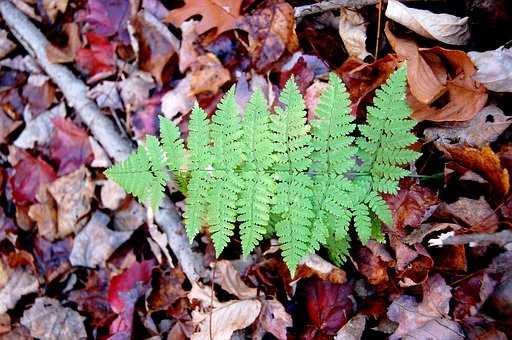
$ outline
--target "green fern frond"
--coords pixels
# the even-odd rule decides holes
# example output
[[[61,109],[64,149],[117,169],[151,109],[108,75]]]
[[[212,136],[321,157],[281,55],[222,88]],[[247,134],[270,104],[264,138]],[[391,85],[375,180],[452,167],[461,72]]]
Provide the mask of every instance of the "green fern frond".
[[[275,144],[275,150],[274,154],[278,181],[273,212],[280,215],[282,219],[275,225],[276,233],[279,239],[284,259],[292,274],[301,259],[310,252],[309,242],[311,238],[310,226],[313,215],[311,199],[313,194],[312,189],[312,179],[303,172],[308,169],[311,163],[310,155],[312,151],[310,134],[308,135],[309,127],[306,123],[305,105],[295,82],[290,78],[281,93],[280,100],[285,109],[276,108],[276,114],[272,116],[271,128],[273,133],[272,137]]]
[[[210,225],[210,231],[217,255],[219,255],[225,247],[234,233],[234,224],[237,218],[237,208],[238,195],[243,185],[242,179],[239,172],[236,171],[241,164],[243,158],[241,136],[242,138],[241,117],[236,100],[233,86],[222,99],[212,120],[211,129],[211,135],[213,143],[212,149],[213,169],[213,176],[212,189],[209,196],[210,206],[208,210],[208,221]]]
[[[191,176],[187,187],[188,191],[185,202],[186,206],[184,215],[186,232],[191,242],[201,229],[206,213],[207,203],[212,181],[211,174],[207,171],[211,166],[210,130],[206,112],[196,104],[192,111],[189,126],[189,136],[187,146],[190,153],[190,171]]]
[[[333,232],[339,223],[344,229],[350,221],[346,213],[346,201],[336,199],[333,194],[339,197],[345,195],[350,189],[350,180],[345,176],[346,172],[353,170],[355,165],[354,156],[357,150],[353,145],[354,139],[351,135],[355,128],[354,120],[350,113],[350,99],[343,83],[333,72],[329,77],[329,83],[327,88],[320,98],[315,110],[316,119],[312,120],[312,144],[314,148],[312,159],[311,171],[315,174],[314,181],[314,199],[313,206],[315,214],[311,243],[312,249],[318,250],[319,246],[326,243],[329,232]]]
[[[148,189],[150,190],[149,201],[152,208],[156,210],[164,196],[164,189],[169,178],[166,171],[164,160],[166,158],[162,157],[164,153],[160,144],[159,140],[154,136],[148,135],[146,139],[145,147],[147,154],[151,167],[152,172],[154,177],[153,181],[156,182]]]
[[[242,168],[242,187],[238,206],[240,226],[240,233],[243,255],[247,256],[259,243],[266,232],[266,227],[269,223],[272,199],[275,189],[275,181],[269,171],[273,164],[273,156],[274,149],[271,137],[269,113],[266,100],[261,91],[255,91],[249,100],[242,123],[242,147],[244,162]]]

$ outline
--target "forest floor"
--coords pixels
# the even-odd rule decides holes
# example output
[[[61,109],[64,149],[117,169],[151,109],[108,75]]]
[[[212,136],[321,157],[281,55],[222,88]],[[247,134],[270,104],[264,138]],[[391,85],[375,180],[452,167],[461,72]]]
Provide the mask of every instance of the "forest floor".
[[[512,4],[506,0],[330,0],[326,1],[220,0],[11,0],[0,0],[0,249],[0,338],[5,339],[264,339],[464,339],[504,339],[512,337],[512,196],[509,189],[512,170],[512,119]],[[364,122],[376,89],[405,61],[408,68],[408,102],[418,123],[414,131],[420,141],[413,146],[422,156],[411,168],[413,174],[401,182],[398,195],[384,197],[393,213],[393,225],[383,225],[386,242],[362,244],[353,236],[349,259],[340,267],[333,265],[324,249],[304,260],[291,278],[275,239],[265,239],[252,255],[243,259],[238,234],[218,259],[206,230],[190,244],[183,229],[184,196],[170,182],[162,208],[155,212],[136,201],[102,173],[114,162],[125,159],[148,134],[158,135],[158,116],[162,114],[177,124],[186,138],[190,111],[196,102],[212,116],[221,97],[234,85],[238,104],[243,108],[254,90],[261,89],[273,107],[286,81],[293,76],[302,92],[310,118],[332,71],[342,79],[349,93],[356,122]]]

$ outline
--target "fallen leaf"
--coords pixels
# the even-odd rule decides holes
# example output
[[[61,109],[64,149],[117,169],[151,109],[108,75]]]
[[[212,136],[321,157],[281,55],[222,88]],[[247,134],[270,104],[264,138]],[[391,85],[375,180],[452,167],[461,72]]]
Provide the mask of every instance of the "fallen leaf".
[[[78,169],[83,165],[87,165],[91,163],[94,157],[89,140],[89,136],[85,130],[79,127],[69,120],[57,116],[53,121],[53,124],[55,129],[51,139],[49,147],[50,151],[50,157],[54,160],[58,162],[59,166],[58,175],[66,175]]]
[[[167,118],[172,119],[179,113],[185,114],[189,112],[192,108],[194,104],[195,99],[191,92],[190,81],[190,75],[179,81],[177,86],[173,89],[165,93],[165,94],[162,98],[162,112]]]
[[[39,283],[36,277],[29,272],[21,268],[12,269],[10,268],[2,268],[3,272],[7,271],[8,275],[8,279],[2,286],[0,289],[0,314],[4,313],[13,308],[20,299],[23,296],[37,291],[39,287]],[[1,262],[0,266],[4,267],[5,265]]]
[[[39,272],[46,280],[47,285],[59,277],[64,278],[71,268],[69,261],[68,261],[72,246],[73,240],[69,237],[58,241],[50,242],[40,237],[36,237],[34,244],[34,253]]]
[[[81,48],[80,29],[77,23],[72,22],[63,24],[63,32],[67,38],[67,44],[64,46],[57,46],[53,44],[48,44],[45,49],[46,49],[46,55],[49,61],[49,62],[58,64],[65,63],[73,62],[75,58],[77,51]]]
[[[5,333],[7,333],[11,331],[11,319],[9,315],[10,314],[4,313],[2,314],[0,314],[0,335],[5,335]]]
[[[262,305],[258,300],[251,299],[249,300],[234,300],[217,304],[210,313],[206,312],[192,311],[193,323],[198,326],[198,331],[192,334],[191,339],[198,340],[209,339],[211,334],[213,339],[220,340],[230,340],[233,332],[237,330],[246,328],[254,322],[260,313]]]
[[[56,201],[58,209],[58,236],[64,237],[72,233],[77,233],[86,222],[86,217],[91,208],[91,199],[94,194],[94,184],[91,180],[91,176],[89,172],[84,166],[72,173],[59,178],[50,185],[48,190]]]
[[[134,136],[136,140],[143,141],[146,135],[157,135],[159,130],[159,115],[161,110],[161,106],[162,96],[160,92],[158,95],[154,95],[147,100],[146,101],[141,109],[130,115],[128,121]]]
[[[123,188],[113,181],[109,179],[109,180],[104,181],[102,185],[100,194],[101,200],[102,205],[106,208],[112,210],[117,210],[122,202],[126,197],[126,193]]]
[[[306,278],[315,277],[332,282],[332,283],[341,284],[345,283],[347,279],[345,271],[335,266],[321,257],[315,254],[313,254],[300,261],[297,269],[296,274],[292,283],[299,281],[301,279]]]
[[[87,224],[75,237],[72,250],[69,259],[73,266],[82,266],[92,268],[98,266],[103,267],[108,259],[118,247],[129,239],[132,233],[131,231],[116,231],[110,230],[107,226],[110,220],[109,216],[97,211],[92,216]]]
[[[457,122],[443,123],[438,126],[425,129],[423,132],[428,141],[436,141],[443,144],[457,145],[461,146],[466,145],[481,147],[489,144],[494,141],[512,124],[512,120],[507,116],[506,117],[501,109],[494,105],[489,105],[481,110],[470,120],[466,122]]]
[[[39,203],[31,205],[28,212],[29,217],[36,222],[39,236],[40,235],[51,242],[58,237],[57,222],[57,211],[55,202],[48,192],[46,187],[41,187],[41,190],[37,193],[36,198]]]
[[[115,229],[121,231],[131,231],[135,230],[140,226],[146,221],[146,212],[143,206],[133,199],[130,199],[122,205],[116,212],[114,216],[113,224]]]
[[[28,79],[26,84],[23,88],[23,97],[28,101],[29,107],[32,113],[38,114],[46,110],[54,103],[55,99],[56,90],[55,86],[51,82],[48,76],[37,74],[31,74]]]
[[[2,110],[0,108],[0,144],[8,143],[8,139],[11,134],[12,133],[22,124],[22,120],[17,120],[12,118]]]
[[[198,57],[192,65],[189,74],[190,78],[190,94],[194,95],[205,92],[217,93],[222,85],[223,85],[231,79],[230,72],[222,65],[217,57],[212,53],[208,53]]]
[[[286,311],[282,304],[276,300],[263,300],[260,314],[256,322],[256,329],[253,334],[253,339],[263,339],[263,337],[266,333],[270,333],[279,340],[287,340],[287,328],[292,327],[293,323],[291,316]]]
[[[455,320],[462,320],[467,317],[475,315],[493,292],[496,286],[496,281],[491,278],[487,273],[482,272],[465,280],[454,289],[453,293],[453,297],[456,302],[453,313]]]
[[[436,14],[426,10],[410,8],[396,0],[389,0],[387,6],[385,15],[389,18],[403,25],[422,36],[431,39],[440,41],[447,44],[456,45],[466,45],[469,41],[470,37],[468,21],[468,17],[461,18],[447,14]]]
[[[198,34],[202,34],[211,29],[216,28],[216,35],[220,35],[222,33],[235,28],[236,21],[240,15],[240,9],[242,4],[242,0],[185,0],[185,5],[180,8],[172,10],[165,19],[166,22],[172,23],[175,27],[179,27],[188,19],[199,14],[203,17],[202,18],[197,27]]]
[[[408,245],[412,245],[416,243],[422,243],[425,237],[430,234],[435,232],[444,230],[448,229],[455,230],[460,230],[461,226],[451,223],[422,223],[419,228],[415,229],[415,230],[405,237],[401,239],[404,243]]]
[[[358,59],[354,58],[347,59],[340,67],[336,69],[336,73],[342,78],[350,95],[352,114],[355,116],[363,113],[365,105],[371,103],[374,91],[386,81],[391,73],[398,67],[399,63],[398,58],[393,55],[389,54],[371,63],[365,63]],[[408,67],[412,67],[409,63]]]
[[[66,115],[66,107],[64,103],[62,103],[49,110],[40,114],[36,117],[27,123],[27,125],[18,138],[14,141],[14,145],[23,149],[30,149],[35,147],[36,142],[38,146],[46,146],[49,142],[53,132],[54,128],[53,120],[57,117],[62,117],[63,119]]]
[[[491,185],[492,190],[496,193],[498,197],[503,197],[508,193],[510,186],[508,171],[502,167],[499,159],[489,146],[485,146],[480,149],[464,146],[455,146],[441,145],[436,143],[437,147],[457,163],[476,172],[488,181]]]
[[[445,339],[449,340],[454,339],[464,339],[464,335],[458,323],[451,320],[448,315],[449,309],[449,303],[452,296],[450,288],[439,274],[433,274],[425,283],[423,287],[423,300],[419,304],[414,297],[406,295],[402,295],[391,304],[388,310],[388,317],[399,324],[395,332],[390,336],[390,340],[406,338],[421,338]]]
[[[417,243],[413,245],[409,246],[403,243],[401,238],[394,234],[390,234],[390,245],[394,250],[396,258],[396,277],[400,280],[398,284],[402,287],[408,287],[420,284],[427,280],[429,272],[433,267],[434,261],[421,243]]]
[[[91,136],[89,136],[89,142],[91,146],[93,154],[93,160],[90,164],[90,167],[95,168],[106,168],[111,167],[112,163],[106,152],[102,146]]]
[[[11,41],[8,37],[8,33],[5,29],[0,29],[0,59],[2,59],[6,56],[16,48],[16,44]]]
[[[366,316],[361,314],[357,314],[357,315],[351,318],[337,333],[334,340],[361,340],[366,324]]]
[[[91,319],[92,325],[97,326],[108,325],[112,320],[115,315],[110,307],[108,299],[108,280],[107,273],[103,270],[88,270],[87,275],[87,281],[84,288],[71,291],[69,295],[69,300],[75,302],[78,306],[78,310],[88,315]]]
[[[29,329],[31,336],[44,340],[48,340],[59,339],[66,340],[87,339],[87,333],[84,324],[85,318],[72,309],[61,305],[58,300],[46,297],[41,297],[36,299],[34,305],[23,313],[20,323]]]
[[[115,47],[109,40],[93,32],[87,32],[86,36],[89,47],[82,47],[76,51],[76,56],[75,58],[78,69],[85,75],[89,77],[88,82],[91,83],[105,78],[113,74],[115,70]]]
[[[21,159],[14,167],[14,174],[9,179],[9,184],[11,185],[13,192],[13,199],[17,204],[36,203],[36,195],[39,191],[41,186],[50,184],[55,180],[56,174],[50,165],[40,158],[35,158],[26,152],[18,150],[17,154],[21,154]]]
[[[150,74],[140,71],[136,71],[127,78],[118,83],[118,86],[120,90],[120,94],[127,111],[135,111],[142,108],[146,101],[149,97],[149,92],[155,87],[155,83],[153,79]]]
[[[87,96],[95,101],[100,108],[121,109],[123,108],[117,87],[117,82],[111,81],[103,81],[87,92]]]
[[[315,78],[315,74],[310,68],[309,70],[308,64],[301,55],[293,65],[288,66],[288,64],[282,68],[279,80],[279,87],[283,88],[288,80],[293,76],[294,79],[299,88],[301,94],[305,95],[307,90]]]
[[[428,218],[430,217],[437,207],[439,203],[437,195],[428,188],[420,186],[415,181],[405,180],[401,185],[401,187],[397,195],[385,195],[384,197],[388,205],[392,212],[393,218],[393,231],[403,236],[406,234],[405,228],[408,227],[416,228]]]
[[[345,7],[340,7],[339,32],[340,36],[349,55],[363,60],[371,54],[366,51],[366,31],[367,23],[363,16],[358,12],[356,10]]]
[[[488,97],[485,88],[471,78],[477,70],[465,52],[456,50],[449,50],[438,47],[427,49],[419,49],[416,43],[411,40],[404,39],[396,37],[390,30],[387,24],[384,32],[393,48],[399,56],[406,59],[408,63],[408,82],[410,93],[408,100],[413,112],[413,117],[418,120],[443,121],[466,121],[472,119],[485,105]]]
[[[160,271],[157,271],[157,278],[154,282],[153,288],[147,299],[147,304],[150,309],[155,311],[168,309],[179,299],[188,296],[182,285],[185,279],[185,275],[180,268],[176,267],[164,272]]]
[[[472,78],[483,84],[488,90],[496,92],[512,92],[512,48],[508,48],[501,47],[495,50],[480,52],[468,52],[468,55],[476,66],[478,70]]]
[[[57,16],[59,12],[64,14],[68,5],[68,0],[43,0],[42,5],[51,23],[54,23]]]
[[[367,281],[372,285],[377,286],[382,286],[386,285],[389,281],[388,268],[388,262],[383,261],[380,257],[373,253],[368,247],[362,247],[355,252],[354,260],[356,264],[356,268],[362,275],[366,277]]]
[[[351,298],[352,288],[351,284],[347,283],[342,285],[317,279],[310,280],[304,285],[305,293],[305,301],[307,309],[308,321],[302,336],[305,339],[313,339],[332,336],[336,335],[337,331],[349,320],[354,306]]]
[[[149,289],[150,285],[151,273],[155,263],[151,260],[133,263],[129,268],[122,273],[113,277],[110,283],[108,294],[108,299],[112,309],[118,316],[110,326],[110,334],[122,337],[130,337],[132,329],[133,319],[135,304],[140,297]]]
[[[94,32],[103,37],[110,37],[116,35],[122,43],[129,44],[129,39],[127,25],[131,15],[131,2],[128,0],[87,0],[87,13],[86,20],[91,26]]]
[[[236,296],[240,299],[251,299],[257,297],[257,289],[248,287],[245,283],[241,280],[239,272],[236,270],[231,262],[226,260],[223,260],[216,262],[215,275],[214,281],[218,284],[225,290],[230,293]]]
[[[452,219],[454,218],[463,223],[474,232],[493,232],[497,230],[499,221],[497,215],[486,200],[482,197],[476,200],[463,197],[451,204],[443,203],[441,204],[436,215]]]
[[[249,54],[251,55],[253,66],[259,73],[264,73],[269,70],[287,53],[294,53],[298,48],[298,39],[295,30],[294,10],[292,6],[287,3],[278,3],[257,11],[252,15],[243,17],[238,23],[236,28],[247,31],[249,35]]]
[[[162,85],[163,81],[169,77],[164,73],[165,69],[173,57],[177,52],[177,42],[170,36],[171,34],[164,25],[155,25],[152,21],[148,19],[144,10],[137,14],[132,22],[136,35],[138,39],[139,49],[138,63],[141,70],[151,73],[158,83]]]

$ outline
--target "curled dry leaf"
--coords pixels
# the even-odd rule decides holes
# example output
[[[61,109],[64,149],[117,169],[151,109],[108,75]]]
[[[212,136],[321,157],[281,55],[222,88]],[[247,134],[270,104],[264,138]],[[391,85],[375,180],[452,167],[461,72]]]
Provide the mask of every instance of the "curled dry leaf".
[[[276,300],[264,300],[262,303],[261,311],[258,319],[256,323],[256,329],[253,335],[253,339],[262,339],[266,332],[270,333],[278,339],[283,340],[287,340],[287,328],[293,325],[292,319],[280,302]]]
[[[257,297],[257,289],[248,287],[245,283],[241,280],[239,272],[236,270],[231,262],[226,260],[221,260],[216,263],[215,276],[214,281],[218,284],[225,290],[230,293],[236,296],[240,299],[251,299]]]
[[[46,54],[48,59],[51,63],[55,63],[59,64],[64,63],[68,63],[74,61],[76,53],[81,47],[80,31],[79,27],[77,23],[72,22],[70,23],[65,23],[63,26],[63,32],[67,38],[67,46],[57,46],[49,43],[46,47]]]
[[[295,25],[294,12],[292,6],[287,3],[279,3],[255,12],[253,15],[244,17],[237,23],[237,28],[248,32],[249,36],[249,50],[254,68],[260,73],[264,73],[272,68],[283,56],[287,52],[291,54],[297,50],[298,46],[298,39],[295,30]]]
[[[242,0],[185,0],[185,5],[182,7],[171,11],[166,18],[165,21],[171,23],[176,27],[180,27],[187,19],[200,14],[202,18],[197,27],[198,34],[202,34],[211,29],[216,28],[216,35],[220,35],[222,33],[235,28],[236,21],[240,15]]]
[[[478,112],[470,121],[464,122],[456,122],[444,123],[438,126],[425,129],[424,134],[427,140],[434,141],[444,144],[453,144],[461,146],[466,145],[481,147],[489,144],[497,139],[499,135],[505,131],[512,121],[509,117],[504,115],[503,111],[495,105],[489,105]]]
[[[396,258],[396,275],[399,280],[400,278],[399,285],[402,287],[408,287],[417,285],[423,283],[428,277],[429,272],[433,268],[434,262],[427,251],[420,242],[410,246],[402,243],[402,239],[393,234],[390,237],[390,246],[394,249]]]
[[[444,14],[436,14],[429,11],[410,8],[396,0],[389,0],[387,6],[385,14],[387,17],[403,25],[422,36],[431,39],[437,40],[447,44],[456,45],[464,45],[468,43],[470,36],[468,23],[469,17],[460,18],[452,15]]]
[[[439,210],[436,214],[443,217],[454,218],[468,226],[473,232],[487,232],[491,233],[497,230],[499,221],[498,217],[487,201],[482,197],[476,200],[463,197],[451,204],[442,203]]]
[[[0,262],[2,279],[2,284],[0,290],[0,315],[15,307],[16,304],[22,296],[36,292],[40,286],[37,278],[29,272],[19,267],[15,269],[11,269]],[[4,275],[8,275],[6,279],[3,278]]]
[[[319,278],[323,280],[327,280],[334,283],[341,284],[345,283],[347,279],[345,271],[335,266],[321,257],[315,254],[312,254],[300,262],[293,282],[297,282],[299,280],[304,278],[315,277]]]
[[[455,340],[459,340],[464,339],[464,334],[458,324],[450,319],[448,315],[450,307],[449,303],[452,296],[450,288],[439,274],[434,274],[425,283],[423,287],[423,300],[419,304],[414,297],[406,295],[401,296],[391,304],[388,310],[388,317],[399,324],[397,329],[390,337],[391,340],[406,338],[427,338]]]
[[[69,259],[73,266],[82,266],[92,268],[98,266],[103,267],[108,259],[120,245],[129,239],[132,233],[131,231],[113,231],[106,226],[111,219],[106,215],[97,211],[92,216],[87,224],[75,237],[72,250]]]
[[[133,24],[138,41],[139,47],[138,63],[141,70],[151,73],[158,83],[162,85],[164,80],[168,78],[168,74],[164,74],[166,67],[173,57],[177,52],[177,46],[174,38],[166,26],[157,24],[149,18],[149,14],[145,11],[140,11],[134,19]]]
[[[54,127],[53,121],[56,117],[60,117],[64,118],[66,114],[66,108],[63,102],[62,103],[45,112],[42,113],[27,123],[27,125],[18,138],[14,141],[14,145],[23,149],[30,149],[35,147],[36,142],[38,146],[45,146],[50,140]]]
[[[391,260],[386,261],[376,254],[370,248],[366,247],[360,247],[355,254],[354,258],[356,267],[359,272],[364,275],[370,284],[376,286],[382,286],[386,285],[389,281],[388,269],[389,265],[388,264]]]
[[[420,50],[414,41],[396,37],[386,24],[385,33],[390,43],[397,54],[401,57],[406,59],[408,64],[407,75],[410,92],[408,99],[413,111],[413,117],[418,120],[443,121],[466,121],[471,119],[483,108],[487,101],[487,95],[485,87],[472,79],[476,69],[468,56],[462,51],[445,49],[438,47]],[[443,101],[438,103],[438,99]]]
[[[509,192],[510,185],[508,171],[501,165],[500,160],[490,147],[486,146],[480,149],[466,146],[455,146],[441,145],[436,143],[437,147],[457,163],[476,172],[488,181],[491,185],[493,191],[500,197],[502,197]]]
[[[34,305],[29,309],[25,311],[21,320],[21,324],[30,330],[30,335],[42,340],[48,340],[59,339],[66,340],[87,339],[87,333],[84,324],[85,317],[82,316],[77,312],[70,308],[61,306],[59,301],[51,298],[43,297],[36,299]]]
[[[340,7],[339,29],[339,33],[348,52],[349,56],[356,57],[363,61],[369,54],[366,49],[366,29],[367,23],[363,16],[358,12],[356,10],[344,7]]]
[[[85,167],[81,168],[66,176],[61,177],[53,182],[49,187],[49,191],[57,203],[58,211],[58,236],[64,237],[72,233],[78,232],[86,222],[86,216],[89,212],[91,207],[91,199],[94,193],[94,184],[91,180],[91,176],[89,172]]]
[[[483,52],[469,52],[468,55],[476,66],[478,70],[473,78],[481,83],[489,90],[497,92],[512,92],[512,48],[507,48],[501,47],[497,49]]]

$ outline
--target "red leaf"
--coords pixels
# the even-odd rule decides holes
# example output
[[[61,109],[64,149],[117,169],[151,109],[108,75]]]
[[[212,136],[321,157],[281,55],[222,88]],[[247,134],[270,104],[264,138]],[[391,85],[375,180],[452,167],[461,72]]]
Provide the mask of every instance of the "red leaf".
[[[50,154],[51,158],[59,163],[59,168],[58,172],[59,176],[68,174],[76,170],[82,165],[88,165],[94,158],[88,135],[84,130],[70,121],[60,117],[56,117],[54,121],[55,132],[52,137],[50,144]]]
[[[350,296],[352,292],[352,287],[350,283],[341,285],[332,283],[330,281],[312,280],[307,283],[305,287],[306,291],[306,300],[308,317],[310,322],[305,331],[304,338],[309,339],[317,339],[335,335],[338,330],[346,323],[352,314],[353,304],[352,300]]]
[[[81,72],[88,76],[96,76],[94,79],[102,78],[113,73],[115,65],[115,52],[114,45],[107,39],[93,32],[87,32],[86,35],[89,46],[88,48],[82,47],[76,52],[76,63]]]
[[[18,204],[35,203],[37,194],[41,185],[45,185],[50,183],[56,179],[56,175],[52,167],[42,159],[32,157],[32,156],[24,151],[17,150],[22,159],[14,166],[15,174],[9,178],[9,183],[12,189],[14,202]]]
[[[88,14],[87,12],[86,20],[92,27],[96,33],[104,37],[109,37],[118,34],[118,36],[123,43],[128,44],[129,42],[129,36],[127,30],[127,23],[130,16],[130,0],[89,0],[87,6]]]
[[[143,295],[149,288],[148,282],[150,282],[152,270],[154,267],[154,262],[151,260],[140,262],[136,262],[129,268],[122,273],[113,277],[110,283],[108,294],[108,300],[113,311],[120,315],[110,326],[110,334],[115,335],[118,337],[126,335],[129,339],[132,330],[133,316],[135,304],[139,297]]]

